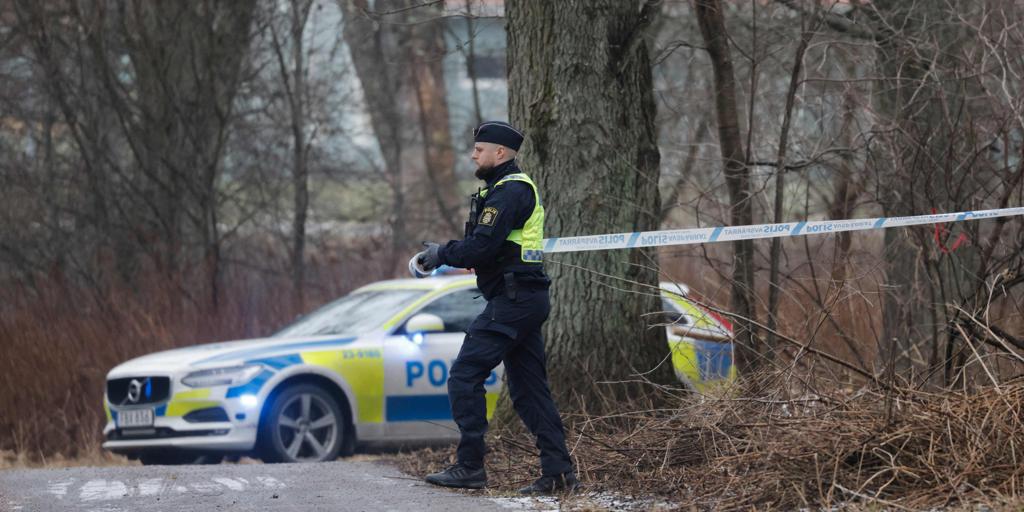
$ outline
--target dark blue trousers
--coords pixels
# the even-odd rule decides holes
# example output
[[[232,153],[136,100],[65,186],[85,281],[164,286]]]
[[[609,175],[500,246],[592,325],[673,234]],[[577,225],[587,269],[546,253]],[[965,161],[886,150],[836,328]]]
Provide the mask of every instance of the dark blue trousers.
[[[457,452],[458,462],[474,468],[483,467],[486,448],[484,438],[488,427],[484,383],[493,369],[503,361],[509,394],[516,412],[536,439],[536,445],[540,452],[542,475],[553,476],[573,470],[566,444],[563,425],[550,393],[545,366],[545,357],[541,327],[551,310],[547,289],[519,289],[514,300],[502,294],[490,300],[484,310],[471,325],[458,355],[449,373],[448,390],[453,417],[460,429],[461,437]]]

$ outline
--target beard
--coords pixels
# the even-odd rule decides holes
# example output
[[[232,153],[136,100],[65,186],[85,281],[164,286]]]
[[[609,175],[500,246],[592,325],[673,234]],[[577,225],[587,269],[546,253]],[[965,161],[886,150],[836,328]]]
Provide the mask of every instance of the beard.
[[[488,177],[494,169],[494,165],[481,165],[474,171],[474,176],[478,179],[486,181]]]

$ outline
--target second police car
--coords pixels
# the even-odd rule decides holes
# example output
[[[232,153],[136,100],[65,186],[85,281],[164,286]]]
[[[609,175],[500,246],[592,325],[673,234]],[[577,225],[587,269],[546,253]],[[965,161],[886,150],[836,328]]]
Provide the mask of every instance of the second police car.
[[[266,461],[308,462],[328,460],[354,452],[357,444],[442,442],[457,439],[458,432],[451,417],[446,391],[448,368],[457,355],[468,326],[485,305],[471,275],[385,281],[367,285],[323,307],[269,338],[200,345],[151,354],[125,362],[108,372],[104,406],[107,418],[104,448],[154,465],[220,461],[225,455],[255,455]],[[725,320],[686,299],[686,288],[666,283],[662,285],[663,307],[674,324],[667,327],[673,365],[680,380],[695,389],[733,378],[731,327]],[[500,365],[485,383],[489,417],[500,393],[502,369]]]

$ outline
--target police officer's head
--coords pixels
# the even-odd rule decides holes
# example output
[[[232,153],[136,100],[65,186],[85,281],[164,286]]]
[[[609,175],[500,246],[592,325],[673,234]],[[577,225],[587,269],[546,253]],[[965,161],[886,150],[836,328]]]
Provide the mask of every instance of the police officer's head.
[[[489,121],[481,124],[474,130],[474,146],[472,158],[478,167],[475,173],[476,178],[484,179],[494,167],[510,160],[514,159],[523,141],[523,134],[507,123],[496,121]]]

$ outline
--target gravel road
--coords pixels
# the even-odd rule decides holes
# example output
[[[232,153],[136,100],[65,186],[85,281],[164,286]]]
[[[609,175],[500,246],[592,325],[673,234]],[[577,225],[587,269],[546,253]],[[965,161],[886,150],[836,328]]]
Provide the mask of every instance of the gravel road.
[[[380,461],[343,461],[309,464],[229,464],[206,466],[159,466],[83,467],[0,471],[0,511],[62,511],[66,510],[107,512],[130,511],[165,511],[182,512],[195,510],[268,511],[449,511],[459,510],[492,511],[531,508],[520,502],[491,498],[481,494],[463,494],[435,487],[401,473],[393,467]]]

